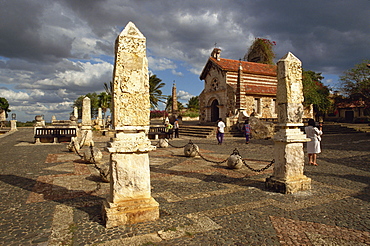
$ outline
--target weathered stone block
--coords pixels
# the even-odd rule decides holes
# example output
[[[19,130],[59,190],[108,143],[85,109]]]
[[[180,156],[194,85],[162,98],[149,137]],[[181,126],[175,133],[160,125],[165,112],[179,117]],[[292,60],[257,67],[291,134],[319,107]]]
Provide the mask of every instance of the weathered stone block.
[[[104,200],[103,209],[103,217],[106,223],[106,228],[111,228],[117,226],[128,224],[132,224],[141,222],[157,220],[159,217],[159,204],[151,196],[150,198],[134,199],[123,201],[116,203],[111,203]]]

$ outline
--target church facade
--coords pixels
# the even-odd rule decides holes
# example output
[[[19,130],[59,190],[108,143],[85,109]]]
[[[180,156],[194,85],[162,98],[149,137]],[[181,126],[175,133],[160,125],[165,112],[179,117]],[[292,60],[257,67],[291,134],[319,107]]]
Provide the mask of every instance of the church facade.
[[[221,49],[214,48],[199,78],[204,81],[204,88],[199,96],[200,110],[200,123],[214,122],[221,118],[227,121],[233,119],[236,124],[237,118],[242,112],[245,117],[254,116],[264,119],[272,119],[277,118],[276,105],[277,73],[277,69],[276,65],[271,65],[244,61],[220,58]]]

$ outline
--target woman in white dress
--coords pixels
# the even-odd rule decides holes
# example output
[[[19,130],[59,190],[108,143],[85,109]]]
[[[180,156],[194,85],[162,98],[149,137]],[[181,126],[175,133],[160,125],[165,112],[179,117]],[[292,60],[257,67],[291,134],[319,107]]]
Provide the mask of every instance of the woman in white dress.
[[[305,127],[306,136],[312,140],[308,142],[307,143],[307,151],[309,160],[309,164],[315,165],[315,166],[319,165],[316,162],[317,154],[322,152],[321,151],[320,143],[321,139],[321,135],[323,134],[322,129],[322,123],[319,124],[319,128],[315,127],[315,122],[312,118],[308,121],[308,125],[309,126]]]

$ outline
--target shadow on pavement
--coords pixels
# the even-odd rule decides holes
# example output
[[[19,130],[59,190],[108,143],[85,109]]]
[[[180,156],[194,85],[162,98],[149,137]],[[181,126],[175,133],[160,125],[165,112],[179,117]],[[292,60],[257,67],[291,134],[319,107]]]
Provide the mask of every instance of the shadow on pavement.
[[[105,199],[103,198],[92,194],[98,191],[100,185],[98,185],[97,189],[89,192],[86,192],[82,190],[70,190],[64,187],[42,182],[27,178],[14,175],[0,175],[0,181],[12,185],[12,186],[21,188],[28,191],[33,192],[42,196],[42,201],[34,201],[32,202],[52,201],[72,207],[80,210],[87,213],[89,216],[90,220],[103,224],[102,217],[100,213],[102,201]]]

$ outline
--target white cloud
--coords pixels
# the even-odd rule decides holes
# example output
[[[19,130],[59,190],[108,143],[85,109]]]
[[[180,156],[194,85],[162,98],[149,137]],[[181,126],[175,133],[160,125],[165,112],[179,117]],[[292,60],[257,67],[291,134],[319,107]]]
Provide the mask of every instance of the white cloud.
[[[188,100],[194,96],[194,95],[191,94],[185,91],[181,90],[179,90],[177,94],[178,101],[179,100],[188,101]]]
[[[174,75],[176,75],[182,77],[185,75],[181,72],[177,72],[176,70],[172,70],[171,73]]]
[[[174,62],[169,59],[165,58],[155,58],[150,56],[149,58],[148,56],[148,61],[150,69],[156,71],[161,71],[169,69],[176,69],[177,67],[177,66]]]
[[[10,90],[0,89],[0,93],[1,97],[2,97],[6,98],[8,102],[17,101],[22,101],[27,100],[31,97],[26,93],[21,91],[18,92]]]

